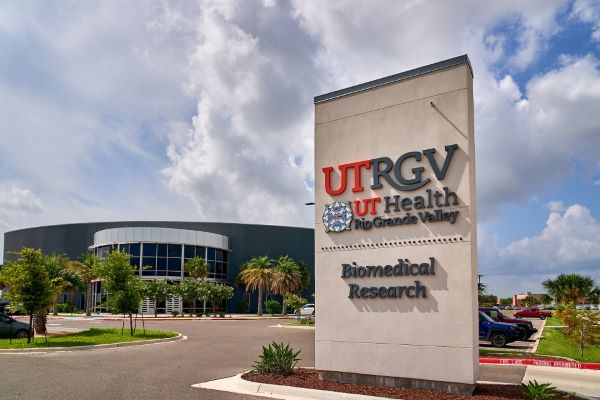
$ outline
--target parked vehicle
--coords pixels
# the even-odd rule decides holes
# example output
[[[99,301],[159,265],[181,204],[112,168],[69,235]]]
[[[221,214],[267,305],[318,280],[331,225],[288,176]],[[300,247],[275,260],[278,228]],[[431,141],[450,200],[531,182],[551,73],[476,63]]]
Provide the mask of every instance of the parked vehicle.
[[[499,310],[488,308],[480,307],[479,311],[484,313],[490,317],[497,322],[512,323],[517,325],[519,329],[520,333],[520,340],[526,340],[530,338],[533,334],[537,332],[537,329],[534,328],[532,322],[527,320],[521,319],[511,318],[505,315]]]
[[[3,313],[0,313],[0,337],[8,337],[23,338],[27,338],[29,334],[29,324],[24,323],[16,320]]]
[[[315,314],[315,304],[309,303],[300,308],[300,315],[303,316],[314,316]]]
[[[552,311],[541,310],[537,307],[522,307],[521,309],[515,312],[514,317],[517,318],[525,318],[523,317],[532,318],[538,318],[542,320],[552,316]]]
[[[504,347],[509,343],[519,340],[520,332],[519,328],[514,324],[505,323],[501,322],[497,322],[492,319],[486,314],[480,311],[479,313],[479,340],[488,341],[495,347]]]

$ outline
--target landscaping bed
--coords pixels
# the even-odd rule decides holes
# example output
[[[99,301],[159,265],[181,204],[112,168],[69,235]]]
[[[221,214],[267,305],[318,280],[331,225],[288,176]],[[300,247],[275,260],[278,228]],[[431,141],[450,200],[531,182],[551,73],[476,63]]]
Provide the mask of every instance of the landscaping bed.
[[[482,400],[525,399],[520,385],[478,384],[473,396],[464,396],[445,393],[432,390],[418,389],[393,388],[351,384],[320,380],[317,370],[296,368],[293,374],[286,376],[252,373],[243,374],[242,378],[249,381],[261,383],[331,391],[408,400],[465,400],[469,399]],[[570,396],[560,394],[554,399],[566,399]]]
[[[592,346],[584,348],[584,355],[582,357],[579,349],[571,343],[568,339],[562,332],[561,328],[545,328],[544,330],[536,353],[540,355],[556,356],[567,357],[578,361],[596,363],[600,362],[600,345]]]
[[[169,338],[177,336],[178,333],[169,331],[145,330],[145,336],[143,330],[137,329],[135,335],[131,336],[126,328],[122,335],[120,328],[93,328],[81,332],[50,336],[47,337],[47,342],[44,336],[37,336],[27,345],[27,339],[0,339],[0,349],[42,348],[53,347],[70,347],[120,343]]]

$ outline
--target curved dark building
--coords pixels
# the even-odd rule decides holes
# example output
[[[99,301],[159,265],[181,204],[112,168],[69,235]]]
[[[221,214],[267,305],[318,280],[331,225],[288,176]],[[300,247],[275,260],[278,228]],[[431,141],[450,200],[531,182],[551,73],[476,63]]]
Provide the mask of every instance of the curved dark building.
[[[222,306],[229,312],[255,311],[257,302],[256,294],[245,293],[244,287],[236,284],[235,277],[243,263],[256,256],[265,255],[274,258],[285,255],[306,263],[312,275],[314,271],[314,229],[266,225],[222,223],[154,221],[124,221],[114,222],[82,223],[36,227],[6,232],[4,236],[4,256],[7,261],[17,257],[10,252],[17,252],[23,247],[41,249],[44,254],[65,254],[72,259],[76,259],[83,253],[91,251],[103,257],[115,249],[124,250],[131,254],[131,264],[142,279],[166,279],[176,282],[186,278],[182,267],[186,260],[199,255],[209,261],[209,281],[227,283],[235,288],[234,297]],[[149,311],[156,307],[159,312],[181,311],[185,306],[176,298],[161,304],[143,303],[143,311]],[[101,282],[96,282],[94,288],[93,303],[96,312],[104,311],[102,304],[103,296]],[[72,301],[79,308],[83,308],[85,293],[80,293],[70,299],[66,293],[64,300]],[[308,298],[314,291],[314,281],[311,277],[311,284],[304,294]]]

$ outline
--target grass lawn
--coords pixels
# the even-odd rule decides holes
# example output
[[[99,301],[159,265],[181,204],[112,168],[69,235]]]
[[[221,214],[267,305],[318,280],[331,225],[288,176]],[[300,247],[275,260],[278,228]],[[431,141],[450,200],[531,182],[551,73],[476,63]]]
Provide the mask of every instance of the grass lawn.
[[[36,336],[28,346],[27,339],[12,339],[12,343],[7,339],[0,339],[0,349],[10,349],[48,347],[68,347],[89,345],[108,344],[123,342],[141,341],[145,340],[167,338],[177,336],[177,333],[168,331],[146,330],[146,335],[144,336],[142,329],[137,328],[135,336],[130,336],[129,332],[126,328],[122,336],[120,328],[93,328],[82,332],[48,337],[47,343],[43,336]]]
[[[564,325],[563,321],[560,318],[556,317],[550,317],[546,319],[546,326],[551,326]]]
[[[536,354],[566,357],[585,362],[600,362],[600,345],[585,348],[583,357],[580,356],[580,350],[569,341],[566,336],[562,333],[560,328],[545,328],[537,350]]]

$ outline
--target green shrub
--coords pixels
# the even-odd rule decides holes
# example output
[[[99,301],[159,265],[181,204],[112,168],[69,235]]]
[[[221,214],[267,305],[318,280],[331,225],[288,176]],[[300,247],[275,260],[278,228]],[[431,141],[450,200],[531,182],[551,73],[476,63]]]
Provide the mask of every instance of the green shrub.
[[[176,317],[180,314],[179,311],[178,311],[175,310],[171,312],[171,315],[174,317]]]
[[[196,311],[195,314],[196,317],[202,317],[203,314],[202,311]]]
[[[315,323],[314,319],[310,318],[304,318],[299,320],[300,325],[305,325],[314,326],[315,324]]]
[[[295,366],[300,359],[297,357],[300,351],[296,352],[288,344],[284,346],[283,342],[279,344],[273,341],[273,343],[267,347],[262,347],[263,351],[259,358],[253,365],[253,371],[263,374],[268,374],[281,375],[283,376],[292,374]]]
[[[530,381],[526,384],[521,384],[523,389],[523,393],[528,399],[533,400],[547,400],[552,399],[556,397],[557,391],[555,387],[552,387],[550,383],[539,384],[535,379],[534,381]]]
[[[68,301],[68,302],[57,304],[57,311],[61,313],[73,313],[75,310],[75,304],[72,302]]]
[[[276,314],[280,314],[282,309],[281,304],[281,303],[276,300],[267,300],[265,304],[266,309],[268,313],[269,313],[273,316]]]
[[[218,314],[220,318],[224,318],[225,316],[225,312],[219,312],[219,314]]]

